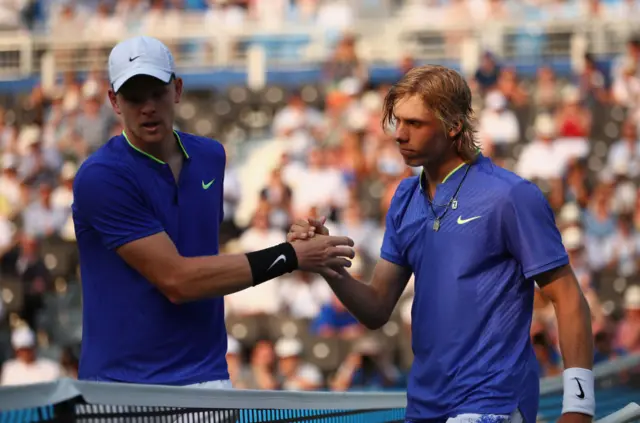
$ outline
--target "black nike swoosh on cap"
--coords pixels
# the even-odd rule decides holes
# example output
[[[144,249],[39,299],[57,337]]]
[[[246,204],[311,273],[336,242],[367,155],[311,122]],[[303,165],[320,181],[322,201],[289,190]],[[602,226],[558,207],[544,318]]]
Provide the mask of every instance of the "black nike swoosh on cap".
[[[141,56],[137,56],[133,57],[130,57],[129,60],[131,62],[135,61],[136,59],[140,57]]]

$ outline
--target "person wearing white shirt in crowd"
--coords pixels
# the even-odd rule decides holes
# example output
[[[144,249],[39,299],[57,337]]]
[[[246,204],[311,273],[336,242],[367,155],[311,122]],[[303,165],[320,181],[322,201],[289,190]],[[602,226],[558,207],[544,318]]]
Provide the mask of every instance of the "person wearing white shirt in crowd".
[[[621,139],[612,144],[609,150],[607,161],[607,165],[610,171],[612,171],[622,165],[625,165],[628,171],[628,176],[635,177],[640,175],[640,140],[638,139],[637,124],[633,119],[627,119],[624,123],[621,130]]]
[[[637,119],[638,107],[640,107],[640,83],[639,68],[637,60],[633,58],[626,58],[624,61],[620,70],[620,74],[615,76],[612,86],[612,94],[616,103],[629,109],[629,115]]]
[[[637,261],[639,257],[640,245],[640,239],[634,229],[631,216],[627,215],[620,215],[617,220],[617,227],[615,232],[610,237],[606,238],[604,248],[604,256],[608,267],[616,269],[619,275],[628,277],[634,274],[637,269]]]
[[[3,364],[0,377],[0,385],[5,386],[30,384],[48,382],[56,380],[61,376],[62,370],[61,366],[57,363],[51,360],[37,357],[35,336],[32,330],[26,326],[22,326],[17,328],[12,332],[11,341],[15,354],[15,358],[7,361]]]
[[[535,127],[537,138],[533,141],[525,146],[521,154],[516,167],[516,173],[526,179],[543,179],[547,180],[561,177],[566,166],[566,158],[558,153],[555,143],[555,124],[552,118],[546,114],[541,114],[536,118]]]
[[[321,276],[308,272],[296,271],[287,277],[283,278],[280,288],[280,294],[283,305],[287,309],[287,314],[296,319],[314,319],[318,314],[322,306],[331,301],[332,296],[332,292],[329,286]]]
[[[0,176],[0,196],[4,198],[7,202],[7,207],[10,209],[12,213],[19,210],[23,206],[22,201],[21,185],[18,176],[18,158],[13,154],[5,154],[2,158],[2,173]]]
[[[281,302],[279,295],[280,290],[279,285],[282,277],[272,279],[271,283],[258,285],[251,289],[236,292],[225,297],[225,303],[227,307],[227,312],[234,315],[244,315],[275,314],[280,310]],[[284,231],[272,228],[269,223],[269,215],[263,211],[257,211],[253,218],[250,227],[242,233],[238,241],[239,248],[242,252],[246,252],[258,250],[282,243],[286,241],[286,235]]]
[[[308,151],[315,144],[315,140],[322,128],[324,122],[324,118],[321,112],[314,108],[307,105],[302,98],[301,94],[296,92],[290,95],[287,105],[275,114],[272,127],[274,134],[281,139],[286,140],[288,153],[296,160],[304,158]]]
[[[293,338],[282,338],[275,344],[275,352],[279,360],[278,364],[279,376],[281,380],[281,385],[283,390],[294,391],[314,391],[320,389],[323,384],[323,375],[316,366],[306,362],[302,359],[303,345],[299,339]]]
[[[520,136],[520,127],[515,113],[507,108],[507,100],[503,94],[499,91],[493,91],[488,93],[485,99],[485,109],[482,110],[479,122],[479,133],[483,146],[489,149],[495,149],[497,153],[502,154],[501,150],[504,145],[512,144],[517,142]]]
[[[321,150],[315,149],[310,151],[307,163],[308,168],[305,172],[301,172],[298,176],[296,181],[286,181],[291,187],[293,191],[293,212],[295,217],[302,216],[306,217],[305,213],[313,206],[318,207],[323,215],[326,208],[332,207],[339,208],[345,207],[348,202],[349,196],[348,186],[343,179],[341,171],[330,167],[326,162],[325,158]],[[310,190],[309,187],[315,187]]]
[[[376,238],[378,226],[371,221],[366,219],[363,215],[361,207],[359,203],[355,201],[351,201],[348,206],[341,211],[341,217],[337,233],[342,233],[354,240],[355,245],[364,250],[369,257],[376,257],[381,246]]]

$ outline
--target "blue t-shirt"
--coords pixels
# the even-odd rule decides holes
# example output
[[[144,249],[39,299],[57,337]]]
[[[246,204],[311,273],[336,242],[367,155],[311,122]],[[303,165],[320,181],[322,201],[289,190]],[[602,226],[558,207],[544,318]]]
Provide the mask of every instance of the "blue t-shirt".
[[[225,357],[227,347],[223,298],[213,298],[181,304],[172,303],[152,284],[115,253],[117,248],[132,241],[165,231],[172,240],[182,256],[191,257],[218,254],[218,231],[222,218],[223,180],[226,156],[222,145],[215,141],[188,134],[175,132],[185,157],[177,185],[168,165],[137,149],[122,135],[114,137],[85,161],[77,173],[74,184],[74,203],[72,208],[79,251],[83,296],[83,335],[79,377],[84,380],[173,385],[184,385],[229,378]]]
[[[322,307],[317,317],[312,321],[312,328],[313,332],[318,333],[323,327],[328,327],[334,330],[341,330],[351,326],[358,325],[358,321],[347,309],[340,311],[336,309],[330,304],[324,304]]]
[[[381,254],[383,259],[412,270],[415,275],[415,293],[412,311],[412,340],[414,359],[408,382],[407,419],[412,422],[439,421],[465,413],[494,414],[510,414],[518,408],[527,422],[535,422],[539,395],[539,369],[529,335],[533,308],[534,276],[569,263],[551,209],[537,186],[494,164],[480,154],[469,170],[457,197],[457,208],[451,208],[442,219],[439,231],[432,230],[435,219],[418,176],[403,180],[395,193],[386,220],[386,229]],[[463,165],[452,173],[437,187],[434,204],[439,216],[456,191],[469,166]]]

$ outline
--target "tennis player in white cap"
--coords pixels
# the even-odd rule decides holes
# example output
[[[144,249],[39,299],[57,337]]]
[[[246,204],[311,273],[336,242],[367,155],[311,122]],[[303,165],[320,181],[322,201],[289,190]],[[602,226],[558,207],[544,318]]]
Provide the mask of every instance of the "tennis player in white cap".
[[[216,141],[174,130],[174,107],[180,100],[184,84],[176,74],[173,56],[163,43],[151,37],[141,36],[126,40],[115,46],[109,57],[110,103],[123,122],[124,132],[111,139],[83,163],[74,180],[73,216],[79,250],[83,292],[83,338],[79,375],[82,380],[222,388],[231,388],[226,360],[227,342],[224,314],[224,295],[243,290],[298,269],[319,272],[331,265],[349,267],[353,241],[346,237],[319,237],[314,243],[285,243],[247,254],[219,255],[219,225],[223,218],[223,182],[226,158],[223,146]]]

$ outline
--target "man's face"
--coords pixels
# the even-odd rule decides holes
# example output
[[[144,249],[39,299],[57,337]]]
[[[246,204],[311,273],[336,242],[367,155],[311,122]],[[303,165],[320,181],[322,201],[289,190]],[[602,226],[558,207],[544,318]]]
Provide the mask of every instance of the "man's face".
[[[135,137],[145,143],[161,142],[173,131],[174,113],[174,105],[179,103],[182,92],[182,80],[178,78],[166,84],[157,78],[141,75],[132,78],[123,85],[117,94],[110,90],[109,97],[114,110],[118,115],[122,116],[126,130],[132,132]]]
[[[419,96],[416,95],[399,99],[395,105],[394,112],[396,127],[394,136],[406,164],[415,167],[425,165],[428,161],[441,156],[451,146],[440,120],[429,110],[424,106],[423,102]]]

